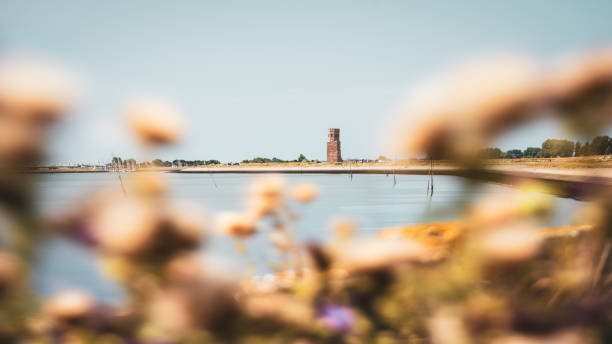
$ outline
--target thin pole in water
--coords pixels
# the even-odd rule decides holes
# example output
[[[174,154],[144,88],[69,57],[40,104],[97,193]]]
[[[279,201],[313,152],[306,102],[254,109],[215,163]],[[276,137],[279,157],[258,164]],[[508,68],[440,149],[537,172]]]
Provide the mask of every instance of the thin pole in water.
[[[429,172],[430,178],[430,187],[429,192],[430,196],[433,196],[434,191],[434,187],[433,168],[433,158],[430,158],[430,168]]]
[[[124,186],[122,179],[120,174],[118,174],[118,176],[120,183],[123,194],[125,196],[127,195]]]
[[[396,179],[395,168],[395,159],[394,157],[392,164],[393,181],[393,187],[395,187],[397,183]]]
[[[212,173],[210,173],[211,179],[213,182],[213,186],[214,184],[215,188],[219,188],[218,187],[214,178],[214,174]]]

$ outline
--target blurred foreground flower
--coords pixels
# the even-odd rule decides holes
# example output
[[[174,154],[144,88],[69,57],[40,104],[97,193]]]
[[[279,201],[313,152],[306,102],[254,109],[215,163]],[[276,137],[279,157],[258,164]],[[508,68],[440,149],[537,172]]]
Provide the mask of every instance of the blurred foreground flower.
[[[229,212],[220,214],[217,219],[218,227],[226,234],[240,238],[244,238],[248,237],[252,235],[256,232],[256,224],[253,218],[248,215],[240,213],[231,213]]]
[[[545,193],[549,190],[542,185],[537,183],[529,183],[518,185],[515,190],[510,190],[504,193],[486,195],[477,201],[471,206],[469,214],[470,220],[482,226],[493,225],[504,225],[509,222],[516,220],[523,220],[530,219],[534,221],[541,221],[549,218],[553,212],[554,206],[554,202],[553,197]]]
[[[24,275],[24,270],[19,261],[17,257],[9,253],[0,251],[0,297],[6,293],[9,293],[13,291],[15,287],[19,286],[25,276]]]
[[[333,231],[334,238],[339,241],[342,241],[350,239],[354,237],[357,231],[357,225],[354,219],[346,217],[340,217],[333,219],[330,223],[331,230]]]
[[[249,213],[258,218],[278,212],[284,206],[286,181],[282,177],[276,176],[263,176],[254,179],[250,186],[248,200],[248,205]]]
[[[205,236],[205,225],[199,209],[188,204],[176,205],[169,205],[164,209],[160,209],[146,202],[126,199],[115,202],[100,212],[93,225],[95,237],[100,245],[101,249],[109,253],[132,256],[142,256],[146,257],[170,255],[180,251],[197,247],[203,240]]]
[[[153,294],[147,310],[149,319],[155,324],[168,331],[175,336],[180,338],[186,331],[196,329],[206,329],[212,332],[217,332],[221,334],[232,326],[231,318],[237,314],[237,305],[234,299],[235,285],[226,281],[217,279],[213,276],[204,277],[196,276],[183,283],[177,283],[166,286]]]
[[[150,246],[152,238],[156,229],[156,214],[154,209],[146,203],[133,200],[124,199],[107,205],[94,220],[94,233],[102,248],[107,251],[113,253],[130,255],[139,253]]]
[[[41,62],[40,61],[8,61],[0,62],[0,111],[3,115],[20,116],[39,121],[54,121],[60,118],[71,109],[76,95],[75,80],[69,76],[67,72],[56,66]]]
[[[535,64],[525,59],[513,57],[482,59],[461,66],[441,78],[430,81],[414,92],[405,111],[405,119],[396,132],[394,145],[401,154],[412,156],[423,156],[438,159],[451,159],[468,166],[473,165],[479,151],[501,134],[520,125],[553,113],[557,118],[567,122],[574,132],[594,134],[612,122],[612,50],[608,48],[569,58],[549,69],[537,68]]]
[[[426,249],[422,246],[414,242],[407,240],[398,240],[382,238],[376,238],[368,240],[355,240],[344,243],[335,248],[335,260],[337,267],[356,272],[381,269],[412,263],[426,262],[431,259]]]
[[[182,134],[184,125],[182,120],[178,111],[173,105],[156,99],[149,98],[135,99],[127,105],[125,109],[125,115],[129,126],[133,133],[143,144],[148,145],[172,144],[177,142]]]
[[[406,121],[395,134],[397,144],[402,154],[411,155],[425,154],[429,157],[438,158],[471,159],[477,150],[482,147],[494,136],[528,119],[531,115],[530,110],[538,104],[542,92],[541,81],[533,64],[526,59],[514,57],[504,57],[474,61],[461,66],[441,79],[432,81],[416,92],[406,108]]]
[[[311,201],[315,199],[318,195],[319,191],[315,185],[311,183],[301,183],[293,186],[292,191],[292,196],[298,201],[302,203],[306,203]]]
[[[495,264],[504,264],[527,260],[535,256],[539,251],[540,246],[543,242],[542,237],[537,235],[533,229],[523,228],[512,228],[497,230],[492,233],[486,233],[483,243],[484,258],[488,263]]]
[[[593,134],[601,131],[601,129],[612,123],[612,47],[567,58],[559,63],[551,72],[549,83],[550,87],[550,96],[563,119],[568,121],[571,129],[575,132]]]
[[[0,167],[5,175],[3,179],[8,178],[11,171],[35,164],[43,157],[45,145],[50,129],[50,125],[63,117],[73,106],[76,96],[75,82],[67,72],[56,66],[46,63],[33,61],[0,61]]]
[[[52,297],[46,304],[46,310],[49,315],[56,319],[63,321],[74,321],[82,318],[91,313],[94,308],[94,303],[90,296],[80,291],[72,290],[64,291]]]

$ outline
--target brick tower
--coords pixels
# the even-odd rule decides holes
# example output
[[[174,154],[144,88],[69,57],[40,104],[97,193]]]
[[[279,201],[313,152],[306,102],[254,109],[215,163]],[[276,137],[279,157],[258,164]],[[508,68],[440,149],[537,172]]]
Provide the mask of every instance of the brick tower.
[[[327,153],[327,162],[342,162],[340,142],[339,137],[340,133],[340,129],[336,128],[330,128],[328,130]]]

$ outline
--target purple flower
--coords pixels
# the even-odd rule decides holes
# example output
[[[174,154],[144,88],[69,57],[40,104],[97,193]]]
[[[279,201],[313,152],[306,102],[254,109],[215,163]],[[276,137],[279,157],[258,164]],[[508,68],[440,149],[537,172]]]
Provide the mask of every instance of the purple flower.
[[[333,304],[327,304],[321,308],[319,315],[319,319],[327,326],[331,329],[337,332],[348,332],[353,326],[355,322],[355,315],[353,310],[347,307],[341,305]]]

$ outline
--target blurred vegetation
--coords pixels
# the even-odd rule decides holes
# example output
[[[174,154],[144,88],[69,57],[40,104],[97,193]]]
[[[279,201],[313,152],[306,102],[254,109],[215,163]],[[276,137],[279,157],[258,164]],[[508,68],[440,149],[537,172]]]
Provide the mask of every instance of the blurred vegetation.
[[[292,231],[302,209],[318,198],[319,188],[311,183],[288,184],[283,177],[267,176],[253,180],[238,211],[209,215],[195,204],[172,198],[164,173],[118,173],[122,193],[107,188],[85,195],[71,206],[43,218],[34,205],[37,195],[32,175],[22,171],[43,160],[48,134],[74,104],[64,73],[47,64],[19,62],[0,66],[0,184],[0,342],[13,343],[428,343],[439,344],[472,343],[612,343],[612,191],[607,183],[582,188],[582,184],[569,185],[586,200],[562,227],[550,226],[555,209],[551,186],[528,182],[507,193],[462,200],[458,206],[462,210],[454,221],[416,224],[383,229],[369,237],[356,237],[356,223],[350,219],[336,219],[330,225],[333,234],[324,242],[299,242]],[[581,133],[606,128],[612,121],[612,50],[587,54],[553,72],[540,75],[522,61],[506,60],[472,64],[451,75],[433,103],[411,109],[406,126],[400,126],[399,150],[433,157],[452,157],[448,162],[480,181],[486,164],[477,150],[502,133],[540,116],[539,106],[546,106],[556,118]],[[126,297],[113,304],[103,303],[82,290],[65,290],[45,299],[33,292],[30,284],[41,242],[52,236],[61,236],[95,253],[104,274],[120,285]],[[185,122],[173,104],[152,98],[132,99],[122,112],[145,157],[155,153],[160,147],[180,142]],[[266,276],[236,275],[201,257],[211,236],[231,236],[238,252],[245,253],[244,241],[263,236],[279,257],[269,263],[274,272]],[[546,140],[540,150],[528,148],[522,156],[560,156],[609,150],[609,138],[597,137],[584,145],[562,140]],[[519,156],[518,150],[506,154],[497,148],[483,151],[490,157]],[[117,157],[110,164],[132,169],[137,161]],[[415,123],[414,114],[423,115],[424,123]],[[154,159],[152,165],[167,164]],[[307,161],[302,154],[296,161]]]

